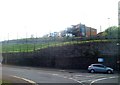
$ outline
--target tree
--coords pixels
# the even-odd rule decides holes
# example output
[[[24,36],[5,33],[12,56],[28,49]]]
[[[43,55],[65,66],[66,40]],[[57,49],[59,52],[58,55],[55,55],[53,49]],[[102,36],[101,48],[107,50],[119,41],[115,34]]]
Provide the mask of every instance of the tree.
[[[120,31],[119,33],[120,29],[119,31],[120,27],[114,26],[110,26],[112,27],[107,28],[104,33],[105,36],[112,38],[118,38],[118,34],[120,33]]]

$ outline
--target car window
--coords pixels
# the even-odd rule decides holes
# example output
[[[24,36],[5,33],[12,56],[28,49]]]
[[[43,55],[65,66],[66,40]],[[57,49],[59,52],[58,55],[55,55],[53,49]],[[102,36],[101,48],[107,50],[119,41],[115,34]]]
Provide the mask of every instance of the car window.
[[[99,67],[104,67],[102,68],[106,67],[103,65],[99,65]]]
[[[106,67],[103,65],[94,65],[92,66],[99,67]]]

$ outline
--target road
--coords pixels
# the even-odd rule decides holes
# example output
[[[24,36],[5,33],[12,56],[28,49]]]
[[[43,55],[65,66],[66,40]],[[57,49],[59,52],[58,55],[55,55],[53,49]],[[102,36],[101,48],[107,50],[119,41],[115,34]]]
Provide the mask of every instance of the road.
[[[73,70],[68,70],[54,69],[38,68],[27,67],[13,66],[2,66],[2,78],[5,79],[7,75],[8,78],[14,79],[12,80],[16,79],[17,83],[32,83],[34,85],[39,85],[39,84],[41,85],[48,84],[48,83],[53,85],[53,84],[57,85],[55,84],[71,85],[92,85],[101,84],[103,85],[103,84],[107,85],[105,84],[112,85],[118,85],[117,82],[118,84],[118,79],[119,77],[117,73],[113,74],[93,73],[95,74],[89,73],[86,72],[88,71],[80,70],[79,71]],[[25,82],[22,82],[23,81]]]

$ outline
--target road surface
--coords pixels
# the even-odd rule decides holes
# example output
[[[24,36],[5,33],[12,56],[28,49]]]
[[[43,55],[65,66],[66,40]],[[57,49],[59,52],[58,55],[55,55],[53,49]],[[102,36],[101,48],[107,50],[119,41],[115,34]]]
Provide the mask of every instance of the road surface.
[[[14,80],[18,82],[11,81],[14,83],[32,83],[33,85],[37,85],[41,84],[43,85],[48,84],[48,83],[53,85],[54,83],[54,85],[58,84],[69,85],[94,85],[99,84],[104,85],[102,84],[107,85],[105,84],[112,85],[118,85],[119,79],[118,81],[119,77],[117,73],[113,74],[93,73],[95,74],[89,73],[86,72],[88,71],[80,70],[81,71],[69,70],[53,69],[37,68],[28,67],[12,66],[2,66],[2,78],[5,79],[7,75],[8,80],[9,78]]]

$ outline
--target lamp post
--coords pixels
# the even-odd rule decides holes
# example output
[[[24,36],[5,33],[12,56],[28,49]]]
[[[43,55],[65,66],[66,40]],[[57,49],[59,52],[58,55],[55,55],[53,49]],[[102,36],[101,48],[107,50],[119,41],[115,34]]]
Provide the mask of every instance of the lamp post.
[[[108,28],[110,28],[110,33],[109,31],[110,35],[110,39],[111,37],[111,33],[110,22],[110,18],[108,18]]]
[[[108,18],[108,27],[110,27],[110,18]]]

